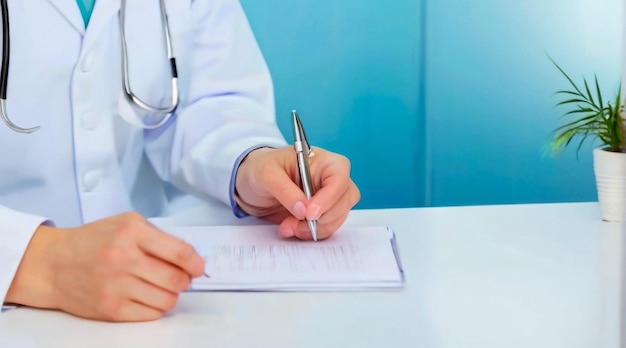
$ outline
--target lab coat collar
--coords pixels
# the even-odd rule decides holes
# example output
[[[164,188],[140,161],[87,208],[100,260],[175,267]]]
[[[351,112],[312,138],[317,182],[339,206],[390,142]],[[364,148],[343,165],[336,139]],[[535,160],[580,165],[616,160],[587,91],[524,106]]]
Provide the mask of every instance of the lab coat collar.
[[[59,11],[74,28],[82,34],[84,34],[85,29],[83,20],[79,9],[75,1],[61,0],[49,0],[52,5]],[[97,1],[96,6],[99,1]]]
[[[87,29],[86,37],[82,47],[87,50],[95,40],[108,25],[114,16],[118,16],[121,4],[121,0],[97,0],[91,17]]]
[[[49,0],[77,31],[82,35],[86,35],[86,39],[83,46],[89,46],[89,42],[94,42],[90,39],[95,39],[108,24],[112,17],[118,14],[121,4],[120,0],[97,0],[86,31],[80,11],[75,1],[71,0]]]

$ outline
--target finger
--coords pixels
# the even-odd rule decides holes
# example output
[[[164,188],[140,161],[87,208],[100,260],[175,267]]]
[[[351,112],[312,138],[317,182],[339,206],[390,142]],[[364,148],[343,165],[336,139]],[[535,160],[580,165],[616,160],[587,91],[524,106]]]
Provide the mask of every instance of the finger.
[[[129,272],[138,278],[148,283],[173,293],[179,293],[187,289],[191,282],[191,278],[189,274],[178,267],[172,264],[150,256],[146,256],[141,262],[136,263],[132,269],[129,269]]]
[[[348,217],[350,210],[353,205],[352,201],[347,198],[341,200],[317,221],[317,236],[318,240],[326,239],[339,229]],[[307,221],[299,220],[292,216],[288,216],[279,224],[279,237],[286,238],[296,237],[302,240],[312,240],[312,234]]]
[[[329,209],[333,206],[344,196],[348,194],[359,197],[358,190],[350,178],[350,165],[348,160],[342,156],[333,156],[332,162],[323,161],[326,163],[320,163],[321,168],[316,168],[316,176],[320,182],[319,189],[309,202],[307,207],[306,218],[312,220],[317,220]]]
[[[152,230],[156,233],[146,233],[139,241],[139,246],[141,250],[157,258],[170,263],[178,267],[189,274],[193,278],[201,276],[204,271],[204,261],[191,245],[167,233],[157,230]]]
[[[155,320],[161,317],[164,310],[159,309],[136,300],[147,294],[146,298],[154,298],[150,290],[146,288],[145,282],[131,275],[127,275],[115,281],[102,284],[105,294],[100,298],[93,302],[94,306],[94,313],[85,316],[89,318],[113,322],[133,322],[140,321]],[[158,289],[156,287],[151,288]]]
[[[345,193],[344,195],[339,198],[337,202],[322,214],[317,220],[318,224],[324,225],[335,221],[341,217],[344,221],[352,209],[360,199],[360,194],[356,186],[352,185]]]
[[[269,222],[271,222],[277,225],[281,224],[287,217],[294,216],[288,211],[283,209],[279,212],[277,212],[267,216],[264,216],[263,219]]]
[[[114,314],[105,316],[106,317],[97,319],[106,320],[113,322],[136,322],[157,320],[163,316],[163,312],[132,300],[128,300],[124,302]]]
[[[351,210],[360,198],[360,194],[357,188],[353,184],[353,188],[349,189],[343,197],[342,197],[317,220],[317,235],[318,239],[326,239],[336,232],[346,220]],[[298,224],[291,227],[295,229],[290,233],[301,239],[310,239],[310,229],[307,222],[299,222]]]
[[[288,216],[280,223],[279,228],[279,236],[283,238],[291,238],[295,236],[295,232],[297,231],[300,220],[296,218],[293,216]],[[310,239],[312,239],[312,236],[310,236]]]
[[[318,222],[317,227],[317,236],[318,240],[322,240],[328,238],[338,230],[345,221],[348,215],[347,213],[345,216],[340,216],[334,220],[330,221],[326,221],[322,224]],[[307,222],[305,221],[298,221],[293,232],[294,236],[302,240],[311,240],[312,238],[311,232]]]
[[[267,192],[272,196],[295,217],[300,219],[304,219],[306,211],[306,205],[307,199],[301,188],[291,179],[286,171],[280,170],[282,171],[273,171],[263,178]]]
[[[178,299],[178,294],[167,291],[161,288],[148,283],[141,279],[137,278],[133,278],[133,280],[127,284],[126,292],[129,299],[133,300],[136,303],[141,304],[161,312],[169,311],[176,306]]]
[[[303,221],[305,217],[316,219],[324,212],[323,207],[330,207],[349,187],[354,185],[350,179],[350,163],[345,156],[333,154],[322,149],[315,148],[317,155],[311,158],[310,167],[311,165],[312,180],[319,189],[314,195],[310,202],[297,182],[296,159],[292,149],[283,150],[294,156],[282,165],[286,168],[279,171],[272,170],[263,175],[262,182],[267,191],[273,197],[295,217]],[[296,182],[289,176],[293,174],[296,178]],[[294,168],[287,168],[290,164]]]

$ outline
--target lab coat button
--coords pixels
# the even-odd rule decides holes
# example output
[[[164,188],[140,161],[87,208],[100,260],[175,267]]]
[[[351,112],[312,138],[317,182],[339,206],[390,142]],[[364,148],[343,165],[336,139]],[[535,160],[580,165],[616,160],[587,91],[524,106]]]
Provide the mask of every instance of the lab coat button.
[[[83,58],[82,62],[81,67],[82,72],[86,72],[85,73],[90,71],[93,65],[93,54],[91,53],[87,53]]]
[[[85,173],[83,177],[83,185],[84,189],[86,192],[90,192],[94,190],[98,185],[100,181],[102,176],[100,171],[94,170],[95,171],[90,171]]]

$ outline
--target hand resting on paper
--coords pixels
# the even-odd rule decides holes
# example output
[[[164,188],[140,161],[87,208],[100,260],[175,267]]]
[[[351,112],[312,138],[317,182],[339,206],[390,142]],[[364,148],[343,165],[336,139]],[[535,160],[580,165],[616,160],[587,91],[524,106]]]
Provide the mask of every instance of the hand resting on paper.
[[[242,209],[251,215],[264,218],[279,225],[279,236],[286,238],[295,237],[305,240],[311,240],[311,234],[305,219],[318,220],[318,238],[323,239],[332,235],[345,221],[350,211],[360,199],[360,192],[350,177],[350,162],[346,157],[315,147],[315,156],[310,158],[310,166],[313,184],[317,189],[311,200],[307,201],[305,194],[299,186],[298,171],[293,147],[285,147],[280,149],[262,148],[252,151],[242,162],[238,170],[236,181],[237,202]]]
[[[158,230],[145,219],[134,213],[127,213],[69,229],[60,229],[40,225],[31,240],[6,297],[5,301],[39,308],[58,309],[85,318],[108,321],[144,321],[158,319],[167,311],[175,307],[179,294],[188,288],[192,278],[202,275],[204,271],[204,261],[196,252],[192,246],[175,237]]]

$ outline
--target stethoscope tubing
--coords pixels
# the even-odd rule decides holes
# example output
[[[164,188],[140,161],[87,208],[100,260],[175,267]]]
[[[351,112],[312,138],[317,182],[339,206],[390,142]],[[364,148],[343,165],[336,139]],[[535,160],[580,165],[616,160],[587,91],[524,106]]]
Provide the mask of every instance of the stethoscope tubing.
[[[28,128],[24,128],[14,124],[8,116],[6,109],[6,105],[8,84],[8,79],[10,56],[10,28],[8,8],[7,0],[0,0],[0,6],[2,13],[2,25],[3,29],[2,42],[2,50],[3,48],[2,60],[0,68],[0,116],[7,127],[16,132],[28,134],[33,132],[39,129],[39,126]]]
[[[144,129],[155,129],[160,127],[168,121],[177,108],[179,103],[178,76],[178,71],[174,54],[164,0],[160,0],[160,7],[161,17],[166,45],[167,55],[170,65],[172,97],[170,106],[164,107],[153,106],[144,101],[132,92],[130,82],[129,71],[128,52],[125,34],[125,19],[126,0],[121,0],[120,19],[120,36],[121,40],[123,87],[124,93],[127,99],[133,104],[144,110],[154,114],[165,114],[159,121],[149,125],[144,123],[142,125]]]
[[[159,121],[147,125],[143,120],[140,125],[145,129],[153,129],[158,128],[165,124],[171,117],[179,105],[178,72],[176,61],[174,56],[170,30],[164,0],[160,0],[160,5],[161,17],[166,44],[167,56],[170,64],[172,96],[171,104],[166,107],[153,106],[140,99],[132,90],[130,84],[128,56],[128,52],[125,34],[125,22],[126,0],[121,0],[121,6],[119,14],[122,58],[122,71],[123,91],[125,96],[131,104],[151,113],[163,115]],[[2,61],[0,67],[0,117],[7,127],[16,132],[28,134],[38,130],[40,126],[29,128],[25,128],[15,125],[8,116],[6,108],[10,59],[10,29],[9,14],[7,0],[0,0],[0,8],[2,12],[2,25],[3,29],[2,42]]]

